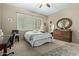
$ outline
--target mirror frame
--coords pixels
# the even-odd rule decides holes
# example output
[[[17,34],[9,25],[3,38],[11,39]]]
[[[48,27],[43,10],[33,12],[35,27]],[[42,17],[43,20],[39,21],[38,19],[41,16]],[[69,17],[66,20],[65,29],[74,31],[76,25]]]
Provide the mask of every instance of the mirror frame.
[[[60,29],[67,29],[71,27],[72,26],[72,22],[70,18],[61,18],[61,19],[57,21],[56,26]],[[59,26],[58,25],[59,22],[63,20],[67,20],[69,23],[69,25],[63,28],[62,28]]]

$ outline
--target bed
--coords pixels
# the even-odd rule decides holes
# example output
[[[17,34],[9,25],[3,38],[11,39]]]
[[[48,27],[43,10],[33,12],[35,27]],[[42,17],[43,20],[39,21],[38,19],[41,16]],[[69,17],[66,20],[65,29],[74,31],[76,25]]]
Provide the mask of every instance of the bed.
[[[43,33],[39,31],[28,31],[30,32],[25,32],[24,37],[26,41],[30,43],[32,47],[39,46],[43,44],[48,42],[52,42],[53,38],[51,34],[47,32],[45,33]]]

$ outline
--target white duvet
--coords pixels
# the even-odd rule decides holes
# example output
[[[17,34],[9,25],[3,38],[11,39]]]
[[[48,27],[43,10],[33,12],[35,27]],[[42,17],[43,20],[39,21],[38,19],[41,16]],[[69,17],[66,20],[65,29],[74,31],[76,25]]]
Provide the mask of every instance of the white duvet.
[[[28,31],[30,32],[25,32],[25,35],[24,36],[26,41],[27,41],[31,44],[32,48],[34,46],[39,46],[47,42],[52,42],[52,35],[49,33],[44,33],[37,31]]]

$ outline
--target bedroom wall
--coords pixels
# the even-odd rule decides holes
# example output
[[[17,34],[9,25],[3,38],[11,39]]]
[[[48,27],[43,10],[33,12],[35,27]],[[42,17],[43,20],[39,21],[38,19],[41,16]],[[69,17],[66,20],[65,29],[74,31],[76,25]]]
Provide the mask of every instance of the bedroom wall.
[[[2,12],[1,8],[2,8],[0,3],[0,30],[1,28],[1,16]]]
[[[72,41],[76,43],[79,43],[79,4],[71,4],[73,5],[67,8],[65,8],[65,9],[55,13],[52,15],[48,17],[48,24],[51,19],[52,21],[55,26],[56,29],[57,27],[56,26],[56,22],[60,19],[64,17],[70,18],[71,19],[73,23],[71,28],[73,32],[73,34]]]
[[[3,17],[2,22],[2,28],[5,35],[11,34],[11,32],[14,28],[15,30],[17,25],[16,22],[16,12],[25,13],[25,14],[29,14],[42,17],[45,19],[41,21],[45,22],[46,18],[46,16],[35,13],[28,11],[25,9],[13,6],[5,4],[3,4],[2,7],[3,12],[3,16],[2,19]],[[7,20],[12,20],[10,21]],[[20,30],[20,32],[21,32],[21,31]]]

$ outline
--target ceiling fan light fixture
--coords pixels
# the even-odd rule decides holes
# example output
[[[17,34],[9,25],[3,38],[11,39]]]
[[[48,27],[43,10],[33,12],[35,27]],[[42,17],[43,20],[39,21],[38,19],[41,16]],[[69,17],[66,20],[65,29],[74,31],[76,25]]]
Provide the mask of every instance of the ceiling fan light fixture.
[[[41,3],[39,7],[39,8],[43,8],[41,7],[45,6],[49,8],[52,6],[48,3],[43,4]]]

